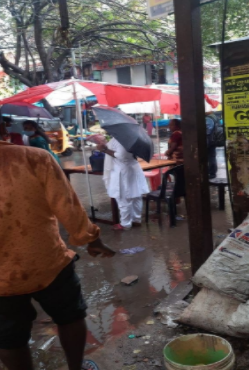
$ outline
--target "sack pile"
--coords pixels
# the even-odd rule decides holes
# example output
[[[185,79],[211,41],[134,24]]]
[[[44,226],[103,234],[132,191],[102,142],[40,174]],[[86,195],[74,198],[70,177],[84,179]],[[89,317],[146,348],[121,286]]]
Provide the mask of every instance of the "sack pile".
[[[194,284],[203,288],[190,305],[181,315],[180,322],[218,333],[232,335],[238,337],[249,337],[249,217],[243,223],[226,238],[197,272],[193,279]]]

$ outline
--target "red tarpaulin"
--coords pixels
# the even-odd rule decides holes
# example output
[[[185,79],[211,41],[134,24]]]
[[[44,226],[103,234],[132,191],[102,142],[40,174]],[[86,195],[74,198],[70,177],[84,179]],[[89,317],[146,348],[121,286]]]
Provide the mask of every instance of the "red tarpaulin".
[[[180,102],[180,100],[179,95],[171,94],[162,92],[160,103],[161,113],[166,114],[181,115]],[[213,109],[217,108],[220,103],[219,102],[215,100],[210,98],[209,96],[205,94],[205,100],[211,107]]]
[[[46,98],[52,106],[58,106],[75,99],[75,92],[77,95],[77,99],[83,99],[89,96],[96,95],[99,104],[107,105],[114,107],[120,104],[124,104],[136,102],[153,101],[160,100],[161,96],[161,91],[157,89],[152,89],[145,87],[139,87],[127,85],[102,83],[100,82],[94,82],[78,80],[67,80],[38,86],[30,88],[9,98],[4,99],[0,101],[1,104],[20,102],[34,103],[43,99]]]
[[[170,94],[162,92],[161,98],[160,101],[160,107],[161,113],[166,114],[179,115],[181,114],[180,107],[180,102],[179,95]]]
[[[162,114],[163,114],[181,115],[180,102],[179,91],[179,87],[177,86],[163,85],[150,85],[146,86],[152,89],[157,88],[155,89],[159,89],[163,92],[162,93],[160,101],[160,110]],[[210,105],[212,109],[216,109],[220,103],[220,102],[211,98],[206,94],[204,95],[205,101],[205,102],[209,104]]]

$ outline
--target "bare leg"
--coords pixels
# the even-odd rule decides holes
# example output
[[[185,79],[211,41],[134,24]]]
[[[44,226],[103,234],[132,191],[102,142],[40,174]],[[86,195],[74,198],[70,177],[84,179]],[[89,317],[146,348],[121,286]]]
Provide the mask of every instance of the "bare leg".
[[[9,370],[33,370],[32,360],[30,350],[28,344],[27,346],[19,349],[12,349],[10,350],[0,349],[0,358],[3,363],[7,368]]]
[[[87,329],[86,324],[84,319],[70,324],[58,326],[59,335],[62,346],[65,352],[69,368],[69,370],[82,370],[82,364],[86,339]]]

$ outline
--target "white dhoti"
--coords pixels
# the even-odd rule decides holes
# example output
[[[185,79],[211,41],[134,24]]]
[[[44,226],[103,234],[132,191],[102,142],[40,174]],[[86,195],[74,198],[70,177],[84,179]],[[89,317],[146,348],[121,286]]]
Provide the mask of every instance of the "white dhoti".
[[[125,228],[130,228],[133,222],[141,223],[143,202],[142,201],[142,195],[149,192],[147,181],[139,164],[132,154],[127,152],[121,144],[113,138],[108,144],[108,148],[115,152],[115,158],[106,155],[104,173],[104,179],[108,195],[112,198],[116,199],[120,213],[121,222],[119,223]]]
[[[143,202],[142,197],[137,197],[139,198],[126,199],[128,198],[116,198],[116,199],[120,213],[120,224],[125,228],[130,228],[132,225],[132,223],[141,223],[142,219],[142,214]]]

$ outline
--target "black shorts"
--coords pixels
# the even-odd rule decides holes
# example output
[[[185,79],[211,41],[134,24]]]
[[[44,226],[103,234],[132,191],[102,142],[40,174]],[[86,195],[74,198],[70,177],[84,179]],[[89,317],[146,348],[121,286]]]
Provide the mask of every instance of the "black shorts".
[[[79,278],[75,272],[75,265],[73,260],[69,265],[65,267],[52,283],[46,288],[40,291],[31,294],[16,296],[0,297],[0,349],[12,349],[24,347],[28,342],[31,336],[32,322],[37,318],[37,313],[31,302],[31,299],[36,300],[47,314],[51,317],[56,324],[60,325],[69,324],[86,317],[86,311],[87,307],[82,295],[80,282]]]

